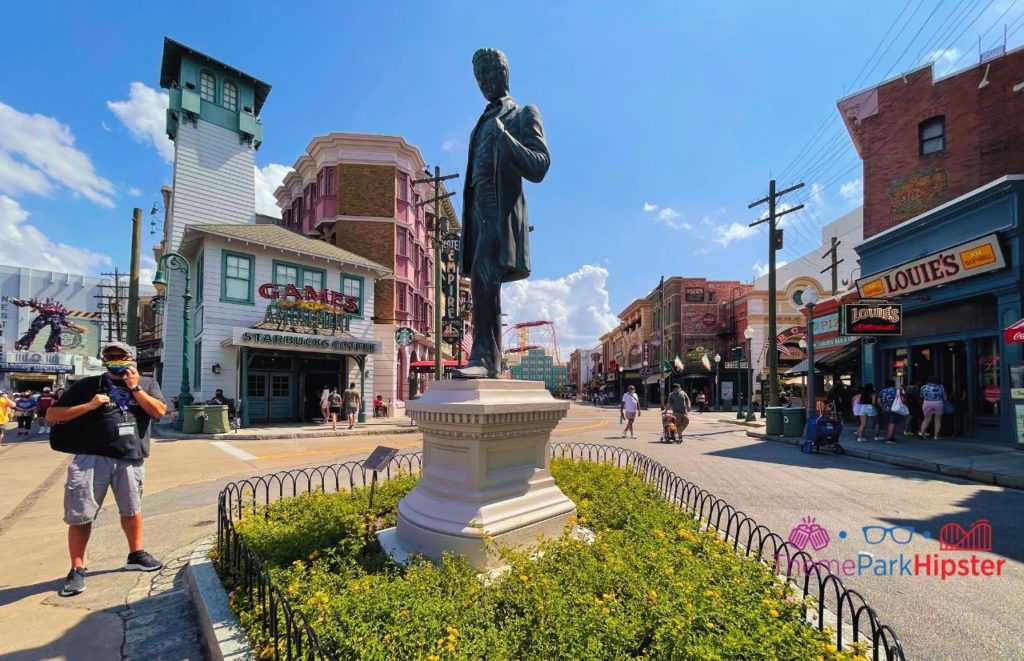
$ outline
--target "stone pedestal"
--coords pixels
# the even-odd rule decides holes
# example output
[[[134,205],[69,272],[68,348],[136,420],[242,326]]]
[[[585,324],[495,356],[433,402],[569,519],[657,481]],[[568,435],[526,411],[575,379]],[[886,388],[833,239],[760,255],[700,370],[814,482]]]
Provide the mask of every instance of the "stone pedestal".
[[[397,527],[378,533],[383,547],[399,562],[414,552],[438,561],[445,550],[462,555],[474,566],[485,570],[498,569],[501,561],[486,552],[485,535],[501,546],[523,547],[535,544],[540,536],[552,539],[564,533],[568,519],[575,514],[575,506],[555,484],[548,470],[548,444],[551,431],[566,414],[570,403],[553,399],[542,382],[486,379],[433,381],[424,396],[407,404],[407,413],[423,432],[423,472],[419,484],[399,503]]]

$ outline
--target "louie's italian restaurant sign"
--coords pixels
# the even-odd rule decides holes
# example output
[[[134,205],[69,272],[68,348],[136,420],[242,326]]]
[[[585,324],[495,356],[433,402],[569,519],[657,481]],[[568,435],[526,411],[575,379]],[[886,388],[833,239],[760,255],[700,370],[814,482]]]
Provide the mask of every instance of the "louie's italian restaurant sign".
[[[884,298],[906,294],[1004,268],[1006,264],[996,234],[991,234],[909,262],[889,270],[856,280],[861,298]]]
[[[842,322],[841,326],[843,335],[852,336],[898,336],[902,334],[902,306],[898,304],[876,303],[857,303],[843,305]]]

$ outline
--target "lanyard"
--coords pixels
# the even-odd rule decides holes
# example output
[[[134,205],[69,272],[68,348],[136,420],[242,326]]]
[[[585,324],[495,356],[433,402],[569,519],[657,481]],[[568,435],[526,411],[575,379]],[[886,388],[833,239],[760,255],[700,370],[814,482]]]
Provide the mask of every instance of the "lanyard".
[[[108,374],[104,374],[103,377],[110,392],[110,397],[120,410],[126,420],[131,400],[131,394],[124,388],[114,385],[112,379]]]

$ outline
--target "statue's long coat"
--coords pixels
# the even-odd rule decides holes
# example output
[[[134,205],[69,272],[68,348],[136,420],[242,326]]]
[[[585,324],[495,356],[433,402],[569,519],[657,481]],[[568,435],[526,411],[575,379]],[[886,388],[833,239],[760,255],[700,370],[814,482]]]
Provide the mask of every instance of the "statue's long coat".
[[[542,181],[551,163],[539,111],[534,105],[518,106],[510,96],[502,99],[502,109],[497,116],[505,126],[506,131],[495,140],[494,173],[501,230],[499,236],[499,260],[504,270],[503,283],[527,278],[530,273],[529,240],[529,220],[522,184],[523,178],[535,183]],[[477,219],[473,218],[472,159],[473,145],[480,122],[470,137],[470,156],[465,179],[461,252],[462,272],[467,275],[471,273],[476,243],[476,227]]]

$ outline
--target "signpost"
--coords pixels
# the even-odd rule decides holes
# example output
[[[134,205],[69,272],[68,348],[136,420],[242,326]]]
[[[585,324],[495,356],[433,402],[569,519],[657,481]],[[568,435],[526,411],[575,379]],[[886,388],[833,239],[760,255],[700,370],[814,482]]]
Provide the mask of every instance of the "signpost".
[[[391,461],[398,454],[398,449],[384,446],[378,446],[362,464],[363,469],[373,471],[368,501],[367,522],[366,530],[368,539],[372,536],[373,532],[372,527],[372,509],[375,486],[378,472],[385,469]]]
[[[406,327],[399,327],[395,332],[396,344],[401,347],[407,347],[412,345],[415,339],[415,334],[412,328]]]

